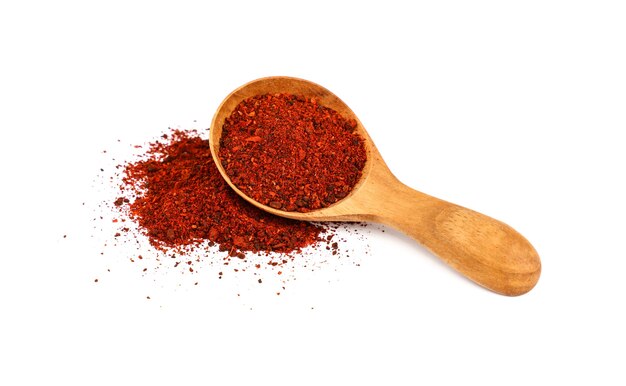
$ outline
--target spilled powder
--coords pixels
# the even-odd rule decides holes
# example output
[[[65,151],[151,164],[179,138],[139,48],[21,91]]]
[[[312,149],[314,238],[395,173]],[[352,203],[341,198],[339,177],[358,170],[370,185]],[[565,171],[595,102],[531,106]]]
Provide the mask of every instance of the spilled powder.
[[[147,152],[147,159],[127,164],[124,170],[125,177],[121,186],[121,195],[113,203],[126,213],[144,229],[152,245],[159,249],[199,244],[206,240],[220,246],[220,250],[228,252],[228,256],[244,257],[244,252],[278,252],[285,253],[296,252],[307,246],[329,240],[320,238],[324,230],[321,226],[271,215],[249,204],[235,193],[223,179],[212,158],[208,140],[201,139],[196,132],[175,130],[169,135],[163,135],[162,140],[151,143]]]
[[[194,130],[169,129],[157,139],[145,145],[131,145],[137,154],[128,161],[111,160],[115,163],[114,173],[108,175],[101,169],[100,181],[103,186],[114,185],[113,195],[98,205],[93,221],[109,223],[93,227],[112,233],[105,239],[101,255],[122,251],[130,263],[139,264],[142,277],[157,271],[173,271],[190,275],[186,281],[195,286],[209,278],[197,269],[210,265],[217,268],[211,270],[221,279],[228,274],[251,276],[256,286],[274,277],[270,282],[278,282],[277,294],[281,294],[288,282],[295,280],[297,272],[312,271],[326,264],[342,261],[356,266],[360,265],[358,255],[367,252],[365,224],[311,223],[286,219],[268,214],[243,200],[226,183],[215,166],[210,152],[207,130],[202,134]],[[351,245],[360,244],[357,254]]]

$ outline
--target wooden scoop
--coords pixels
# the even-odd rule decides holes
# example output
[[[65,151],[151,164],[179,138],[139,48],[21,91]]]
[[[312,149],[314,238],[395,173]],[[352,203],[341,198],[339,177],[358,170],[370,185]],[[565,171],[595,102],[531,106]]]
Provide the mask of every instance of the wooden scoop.
[[[215,113],[211,126],[210,135],[211,152],[219,170],[230,186],[242,197],[259,208],[276,215],[299,220],[314,221],[366,221],[382,223],[396,228],[414,239],[455,269],[478,284],[500,294],[514,296],[523,294],[531,290],[539,279],[541,268],[540,258],[531,244],[520,234],[508,225],[482,214],[419,192],[401,183],[389,170],[368,134],[357,117],[347,105],[331,92],[319,85],[302,79],[287,77],[267,77],[250,82],[240,87],[227,96]],[[246,195],[233,184],[220,162],[219,150],[222,127],[226,119],[241,101],[250,97],[267,93],[287,93],[315,98],[319,104],[334,109],[345,117],[357,120],[357,130],[365,140],[367,159],[361,179],[348,196],[331,206],[306,213],[281,211],[259,203]]]

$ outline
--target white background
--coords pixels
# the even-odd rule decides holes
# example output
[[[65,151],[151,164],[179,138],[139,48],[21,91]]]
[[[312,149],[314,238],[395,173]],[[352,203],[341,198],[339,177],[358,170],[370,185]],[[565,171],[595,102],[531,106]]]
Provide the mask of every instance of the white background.
[[[362,384],[567,384],[624,385],[626,264],[624,184],[626,104],[626,11],[622,1],[469,1],[344,3],[339,1],[177,2],[8,2],[0,4],[1,241],[0,294],[0,384]],[[126,259],[112,257],[103,265],[92,222],[80,203],[93,203],[99,193],[95,182],[103,160],[102,152],[121,138],[127,143],[144,143],[170,126],[206,128],[218,104],[234,87],[268,74],[296,76],[320,83],[341,97],[360,118],[392,170],[401,180],[417,189],[482,212],[509,223],[531,241],[542,256],[543,274],[535,290],[516,299],[498,296],[467,281],[399,233],[374,231],[368,240],[372,252],[361,257],[361,267],[319,270],[278,296],[250,289],[247,302],[236,299],[225,284],[171,289],[155,280],[140,279]],[[115,267],[116,279],[93,284],[108,267]],[[160,291],[162,298],[146,301],[148,291]]]

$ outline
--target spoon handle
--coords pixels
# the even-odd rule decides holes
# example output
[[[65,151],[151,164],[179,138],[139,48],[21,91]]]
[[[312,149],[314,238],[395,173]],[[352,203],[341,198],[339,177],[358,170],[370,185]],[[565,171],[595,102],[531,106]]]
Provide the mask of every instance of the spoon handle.
[[[504,295],[515,296],[523,294],[531,290],[539,279],[541,268],[539,256],[533,247],[522,235],[506,224],[482,214],[419,192],[399,182],[387,186],[388,194],[377,211],[380,222],[388,224],[410,236],[465,276],[479,284],[493,291]]]

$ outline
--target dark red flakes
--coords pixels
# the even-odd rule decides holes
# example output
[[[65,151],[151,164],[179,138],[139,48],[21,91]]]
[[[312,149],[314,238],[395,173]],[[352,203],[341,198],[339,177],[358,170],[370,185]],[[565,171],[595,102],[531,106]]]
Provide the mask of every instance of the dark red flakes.
[[[248,98],[240,103],[223,125],[219,154],[222,165],[233,183],[248,196],[263,204],[279,210],[307,212],[329,206],[347,196],[360,179],[367,157],[363,138],[355,131],[358,122],[342,117],[338,112],[318,104],[315,100],[288,94],[267,94]]]
[[[271,215],[251,205],[237,195],[226,183],[215,166],[210,151],[209,142],[199,137],[195,131],[173,130],[170,135],[150,144],[144,159],[125,166],[122,190],[129,197],[137,197],[132,202],[126,197],[116,198],[114,205],[120,207],[127,202],[127,212],[145,231],[151,242],[158,250],[198,244],[207,240],[219,245],[220,251],[228,251],[230,256],[245,259],[245,252],[274,252],[289,253],[321,241],[320,235],[324,229],[313,224],[285,219]],[[253,135],[249,136],[251,144],[258,140]]]

